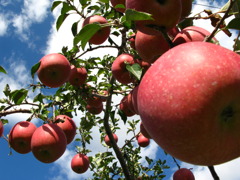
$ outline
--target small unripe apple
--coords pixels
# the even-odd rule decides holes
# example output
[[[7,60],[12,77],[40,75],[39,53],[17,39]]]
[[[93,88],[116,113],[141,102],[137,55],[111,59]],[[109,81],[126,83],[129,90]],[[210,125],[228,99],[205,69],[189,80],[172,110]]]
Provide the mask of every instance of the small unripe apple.
[[[55,117],[55,121],[59,120],[60,121],[64,121],[62,122],[54,123],[62,129],[66,136],[67,140],[67,144],[70,144],[73,140],[76,134],[76,130],[77,128],[75,122],[74,123],[73,119],[66,115],[59,115]]]
[[[178,169],[173,175],[173,180],[195,180],[195,179],[194,175],[190,169],[184,168],[180,168],[182,169]]]
[[[139,146],[142,147],[147,147],[150,143],[150,139],[144,136],[143,134],[139,134],[138,136],[137,134],[137,141]]]
[[[108,135],[107,134],[104,138],[104,142],[107,143],[105,144],[111,147],[112,145],[112,144]],[[117,144],[118,141],[118,137],[115,133],[113,134],[114,140]]]
[[[70,73],[71,69],[70,64],[67,58],[61,54],[53,53],[54,54],[49,54],[40,59],[40,65],[37,71],[38,76],[39,80],[45,85],[54,88],[60,87],[62,85],[68,80]]]
[[[127,0],[110,0],[111,3],[113,7],[114,8],[119,12],[124,13],[125,12],[125,8],[115,8],[115,6],[120,5],[120,4],[125,6],[125,1]]]
[[[108,25],[107,27],[103,27],[93,35],[89,41],[89,43],[97,45],[101,44],[106,41],[110,34],[110,28]],[[109,22],[103,17],[99,15],[94,15],[89,17],[88,17],[83,21],[83,25],[82,25],[83,27],[88,24],[96,23],[105,24]]]
[[[72,158],[71,163],[71,169],[76,173],[81,174],[87,171],[89,167],[90,162],[88,156],[84,154],[79,153],[77,154]]]
[[[36,129],[32,136],[31,143],[31,148],[32,152],[35,157],[35,158],[44,163],[51,163],[55,161],[61,157],[65,151],[66,149],[67,144],[67,140],[65,134],[61,128],[55,124],[44,124]]]
[[[82,85],[86,82],[87,76],[87,70],[83,67],[76,68],[75,66],[71,66],[71,70],[69,78],[69,80],[68,80],[70,84],[77,87]]]
[[[37,128],[33,123],[26,121],[22,121],[20,122],[19,122],[13,126],[9,134],[9,143],[12,148],[17,152],[23,154],[29,153],[31,150],[31,139],[33,134]]]

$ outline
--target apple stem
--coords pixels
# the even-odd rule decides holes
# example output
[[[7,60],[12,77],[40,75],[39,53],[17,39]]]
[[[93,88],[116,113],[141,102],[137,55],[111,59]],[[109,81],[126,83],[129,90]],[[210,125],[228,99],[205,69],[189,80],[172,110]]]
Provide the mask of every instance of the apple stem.
[[[220,180],[220,179],[216,172],[214,168],[214,166],[208,166],[209,169],[214,180]]]

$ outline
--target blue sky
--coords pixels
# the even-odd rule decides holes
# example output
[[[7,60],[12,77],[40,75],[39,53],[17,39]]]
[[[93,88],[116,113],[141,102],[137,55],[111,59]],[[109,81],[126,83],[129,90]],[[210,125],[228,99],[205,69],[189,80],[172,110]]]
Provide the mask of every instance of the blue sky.
[[[78,19],[73,15],[67,19],[64,25],[60,29],[57,33],[55,29],[55,22],[59,12],[57,8],[53,13],[50,12],[51,0],[0,0],[0,64],[8,71],[8,75],[0,74],[0,98],[4,97],[2,91],[6,83],[10,84],[11,89],[22,88],[26,88],[32,81],[30,74],[30,68],[39,61],[42,56],[49,53],[60,52],[63,46],[71,46],[72,42],[72,38],[69,26]],[[0,165],[1,179],[8,180],[22,179],[27,180],[33,179],[36,180],[72,180],[90,177],[92,173],[88,172],[84,175],[78,175],[72,172],[69,166],[71,158],[74,154],[74,147],[75,143],[70,144],[63,157],[54,163],[50,164],[43,164],[36,160],[31,153],[24,155],[19,154],[13,151],[13,155],[8,155],[10,151],[7,143],[2,137],[0,140],[0,154],[1,158]],[[216,171],[223,180],[235,180],[240,179],[240,172],[238,169],[240,163],[239,159],[216,167]],[[202,180],[211,179],[208,169],[204,167],[195,166],[184,163],[180,163],[182,167],[192,168],[197,180]],[[161,149],[152,141],[150,146],[143,150],[142,154],[156,158],[161,157],[165,157]],[[12,115],[7,117],[10,123],[5,126],[4,136],[8,134],[10,129],[16,122],[27,119],[28,115],[21,114],[19,115]],[[223,47],[231,48],[232,45],[227,36],[220,32],[217,37]],[[105,151],[106,149],[98,143],[93,142],[89,147],[94,151],[92,153],[99,151]],[[171,180],[172,172],[178,168],[168,156],[169,165],[173,168],[167,172],[167,180]],[[212,26],[205,21],[199,21],[196,25],[212,30]],[[199,5],[194,7],[193,12],[200,12],[204,7]],[[209,1],[198,0],[196,4],[203,4],[207,5]],[[97,51],[94,53],[99,53],[99,56],[106,54],[108,50],[101,50],[101,54]],[[219,3],[216,2],[212,5],[219,8],[224,2]],[[94,139],[98,139],[100,134],[94,133]],[[75,117],[74,120],[79,123],[79,117]],[[117,53],[111,50],[114,56]],[[120,144],[125,141],[120,139]],[[33,120],[37,124],[39,124],[37,120]],[[121,131],[119,129],[119,133],[126,133]]]

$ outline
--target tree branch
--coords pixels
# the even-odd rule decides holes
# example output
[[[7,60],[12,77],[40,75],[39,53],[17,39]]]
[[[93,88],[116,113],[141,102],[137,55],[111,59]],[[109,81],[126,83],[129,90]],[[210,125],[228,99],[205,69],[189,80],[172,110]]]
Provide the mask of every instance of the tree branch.
[[[11,114],[20,113],[30,113],[28,114],[32,113],[32,111],[28,109],[13,109],[15,110],[1,111],[0,113],[0,117],[6,116]]]
[[[214,168],[214,166],[208,166],[209,169],[213,178],[215,179],[213,180],[220,180],[220,179],[217,174]]]

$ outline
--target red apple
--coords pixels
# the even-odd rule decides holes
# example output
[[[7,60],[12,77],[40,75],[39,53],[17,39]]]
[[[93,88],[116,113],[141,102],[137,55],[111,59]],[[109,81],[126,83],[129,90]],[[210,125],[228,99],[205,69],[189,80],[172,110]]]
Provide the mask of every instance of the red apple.
[[[121,5],[120,4],[125,6],[125,1],[127,0],[110,0],[111,3],[113,7],[118,11],[124,13],[125,12],[125,8],[115,8],[117,5]]]
[[[104,142],[107,144],[105,145],[112,146],[112,144],[108,135],[107,134],[104,138]],[[118,136],[115,134],[113,134],[114,139],[117,144],[118,141]]]
[[[151,137],[145,128],[142,122],[140,122],[140,130],[141,134],[147,138],[151,139]]]
[[[185,28],[177,34],[173,40],[173,43],[175,46],[183,43],[197,41],[204,41],[206,37],[210,35],[211,33],[203,28],[195,26],[190,26]],[[218,42],[216,38],[214,38],[211,40],[215,43],[217,43]]]
[[[59,115],[55,117],[55,121],[58,120],[62,121],[64,122],[54,123],[62,129],[66,136],[67,140],[67,144],[70,144],[73,140],[76,134],[76,130],[77,128],[75,123],[69,116],[65,115]]]
[[[173,180],[195,180],[195,178],[191,170],[186,168],[180,168],[182,169],[178,169],[173,175]]]
[[[145,26],[148,25],[154,25],[159,26],[166,29],[170,29],[176,26],[176,25],[179,21],[181,15],[182,7],[181,8],[182,3],[181,0],[148,0],[147,2],[144,0],[126,0],[126,9],[133,9],[137,11],[144,12],[151,14],[154,20],[151,20],[137,21],[136,24],[137,29],[142,32],[148,34],[160,34],[160,32],[152,28]]]
[[[133,106],[130,101],[130,98],[132,97],[124,96],[121,101],[119,107],[119,108],[126,116],[130,117],[136,114],[134,111]]]
[[[79,174],[81,174],[87,171],[89,167],[89,163],[90,164],[88,156],[84,154],[79,153],[77,154],[72,158],[71,163],[71,167],[73,171]]]
[[[33,134],[37,128],[33,123],[26,121],[22,121],[20,122],[19,122],[13,126],[9,134],[9,143],[12,148],[17,152],[23,154],[29,153],[31,150],[31,139]]]
[[[35,158],[44,163],[51,163],[55,161],[61,157],[65,151],[67,144],[67,140],[65,134],[61,128],[55,124],[44,124],[36,129],[32,136],[31,143],[31,149]]]
[[[138,110],[137,99],[138,90],[139,86],[135,86],[132,91],[131,94],[132,92],[132,103],[134,110],[135,113],[138,114],[139,114]]]
[[[180,31],[178,27],[176,25],[175,27],[167,31],[168,36],[172,39],[174,39],[176,36]]]
[[[163,34],[155,35],[151,35],[143,33],[139,31],[137,31],[135,39],[135,44],[136,50],[141,58],[145,61],[149,63],[153,63],[157,58],[165,52],[170,49],[170,47],[169,45],[162,35]]]
[[[0,119],[0,138],[3,134],[4,128],[2,121]]]
[[[108,25],[107,27],[103,27],[93,35],[89,41],[89,43],[97,45],[101,44],[106,41],[110,34],[110,28]],[[99,15],[94,15],[89,17],[88,17],[83,21],[83,25],[82,25],[83,27],[88,24],[96,23],[105,24],[109,22],[103,17]]]
[[[189,42],[177,46],[164,53],[147,71],[141,81],[138,91],[138,110],[144,126],[152,139],[168,153],[179,160],[193,164],[210,166],[227,162],[240,156],[240,108],[240,56],[230,50],[215,44],[204,42]]]
[[[150,139],[141,134],[138,134],[136,138],[137,138],[138,145],[141,147],[147,147],[150,143]]]
[[[96,107],[96,108],[102,106],[103,106],[103,102],[101,98],[96,96],[91,96],[93,97],[88,97],[87,99],[87,103],[89,106]]]
[[[126,68],[126,64],[127,64],[131,65],[135,63],[134,57],[132,55],[128,54],[122,54],[118,56],[114,61],[111,68],[112,72],[113,75],[116,80],[123,84],[128,84],[135,81],[134,80],[134,79]]]
[[[70,84],[77,87],[82,85],[86,82],[87,76],[87,70],[83,67],[76,68],[75,66],[71,66],[71,72],[68,80]]]
[[[100,114],[103,110],[103,102],[100,106],[96,107],[92,106],[87,104],[86,108],[88,112],[95,115]]]
[[[49,54],[40,59],[40,65],[38,70],[37,71],[38,76],[39,80],[45,85],[54,88],[60,87],[62,85],[68,80],[70,73],[71,69],[70,64],[67,58],[61,54],[53,53],[54,54]]]

